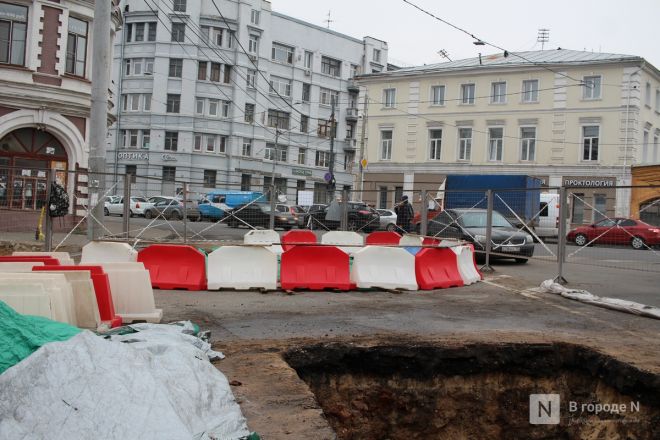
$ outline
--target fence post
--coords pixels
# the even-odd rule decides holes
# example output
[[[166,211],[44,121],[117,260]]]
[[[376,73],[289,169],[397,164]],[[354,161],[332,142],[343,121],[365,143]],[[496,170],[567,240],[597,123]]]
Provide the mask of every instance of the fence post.
[[[45,207],[44,230],[44,236],[45,240],[44,247],[46,252],[52,251],[52,246],[53,224],[52,218],[50,215],[50,201],[52,185],[55,181],[55,170],[51,169],[47,171],[47,183],[46,200]],[[75,202],[73,209],[75,214]]]
[[[269,229],[274,230],[275,228],[275,216],[276,196],[275,185],[271,183],[270,192],[270,204],[269,225]]]
[[[562,186],[560,189],[560,194],[559,198],[560,202],[560,206],[558,236],[557,265],[557,275],[554,280],[555,282],[563,285],[569,282],[563,277],[563,264],[565,259],[566,241],[566,223],[568,211],[567,196],[566,187]]]
[[[428,207],[427,194],[427,190],[422,190],[421,196],[422,200],[421,208],[420,213],[420,235],[425,236],[428,234]]]
[[[492,224],[493,202],[493,191],[490,189],[486,191],[487,201],[487,214],[486,237],[486,243],[485,245],[486,249],[485,264],[481,267],[480,271],[487,273],[491,273],[495,271],[490,265],[490,255],[492,248]]]
[[[342,192],[341,214],[340,223],[340,230],[344,231],[348,230],[348,201],[349,197],[347,189],[343,189]]]
[[[187,222],[188,218],[187,211],[187,203],[188,183],[184,181],[183,186],[183,239],[184,243],[187,243]]]
[[[123,232],[124,237],[128,240],[129,239],[130,223],[131,190],[131,186],[132,174],[124,174],[123,181],[123,202],[123,218],[122,216]],[[99,201],[100,204],[104,201]]]

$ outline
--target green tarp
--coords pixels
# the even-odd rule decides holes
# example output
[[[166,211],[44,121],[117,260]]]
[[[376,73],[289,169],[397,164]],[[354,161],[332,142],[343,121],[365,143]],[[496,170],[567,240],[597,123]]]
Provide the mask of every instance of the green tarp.
[[[80,332],[79,328],[64,323],[56,322],[46,318],[19,314],[6,304],[0,300],[0,374],[30,355],[43,345],[49,342],[67,340]]]

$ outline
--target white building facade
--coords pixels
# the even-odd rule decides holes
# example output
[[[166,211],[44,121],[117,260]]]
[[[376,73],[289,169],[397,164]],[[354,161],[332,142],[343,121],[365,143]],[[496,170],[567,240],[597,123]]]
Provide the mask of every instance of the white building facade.
[[[630,190],[611,188],[618,185],[630,185],[632,165],[656,163],[660,160],[658,141],[660,134],[660,72],[641,57],[566,50],[560,49],[513,54],[501,54],[362,76],[358,80],[368,96],[367,148],[364,155],[368,162],[364,175],[365,200],[382,207],[394,204],[393,195],[420,189],[436,191],[447,174],[521,174],[539,177],[549,186],[599,186],[573,191],[584,204],[571,206],[574,224],[592,223],[601,211],[611,215],[629,215]]]
[[[334,174],[337,190],[352,184],[358,114],[358,89],[352,80],[355,75],[387,69],[387,43],[371,38],[357,39],[271,11],[270,2],[258,0],[240,1],[218,0],[214,1],[158,0],[149,3],[139,0],[122,1],[125,24],[115,43],[114,80],[120,103],[107,158],[108,168],[119,182],[125,173],[161,178],[166,182],[136,183],[136,190],[145,196],[178,191],[181,181],[192,182],[192,191],[202,193],[215,187],[262,191],[273,183],[291,201],[295,201],[298,190],[316,190],[320,198],[327,186],[326,177],[330,168],[331,103],[335,102],[336,137],[334,144]]]

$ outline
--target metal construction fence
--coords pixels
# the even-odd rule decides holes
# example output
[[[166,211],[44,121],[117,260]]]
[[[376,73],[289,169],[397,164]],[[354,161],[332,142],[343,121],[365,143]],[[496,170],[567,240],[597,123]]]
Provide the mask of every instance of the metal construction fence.
[[[433,191],[423,190],[370,191],[355,192],[349,187],[330,189],[324,184],[300,181],[294,187],[267,176],[255,181],[219,185],[212,181],[190,182],[146,176],[98,174],[93,177],[79,171],[14,169],[0,167],[0,230],[5,234],[21,234],[43,240],[45,249],[55,249],[67,244],[73,237],[85,234],[91,239],[127,241],[133,245],[158,242],[199,244],[241,242],[249,229],[274,229],[282,233],[295,228],[311,230],[321,234],[329,230],[353,231],[364,234],[381,230],[446,239],[464,240],[474,245],[478,260],[486,272],[494,262],[504,259],[522,264],[532,260],[546,265],[549,278],[563,279],[564,264],[655,272],[660,271],[660,186],[644,186],[644,190],[658,195],[639,208],[634,217],[617,215],[622,202],[615,200],[619,193],[629,193],[637,187],[559,187]],[[64,218],[51,218],[43,213],[50,195],[50,182],[58,182],[69,190],[71,213]],[[97,189],[99,179],[105,179],[105,188],[101,194]],[[366,204],[361,200],[376,200],[376,204]]]

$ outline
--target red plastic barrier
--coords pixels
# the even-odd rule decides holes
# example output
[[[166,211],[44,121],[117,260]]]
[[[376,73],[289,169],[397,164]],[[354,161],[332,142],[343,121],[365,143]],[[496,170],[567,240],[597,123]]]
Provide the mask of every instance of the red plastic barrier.
[[[206,258],[203,253],[191,246],[155,244],[139,251],[137,261],[142,263],[149,272],[153,288],[164,289],[185,289],[191,291],[206,290],[207,283],[206,278]]]
[[[51,256],[0,256],[0,263],[5,262],[43,262],[44,266],[61,265],[58,259]]]
[[[441,239],[433,237],[424,237],[422,243],[424,245],[428,245],[439,246],[441,242]]]
[[[480,276],[482,280],[484,279],[483,275],[476,261],[476,252],[473,244],[471,243],[467,243],[466,245],[470,247],[472,251],[473,261],[474,266],[477,272]]]
[[[95,265],[81,265],[79,266],[38,266],[33,268],[33,271],[89,271],[94,288],[96,298],[100,317],[102,321],[107,321],[111,328],[122,326],[122,320],[120,316],[115,315],[115,310],[112,298],[110,285],[108,277],[101,266]]]
[[[281,244],[284,251],[287,251],[296,246],[290,243],[310,243],[315,244],[318,242],[315,233],[309,230],[292,230],[287,232],[281,236]]]
[[[331,289],[350,290],[351,286],[348,254],[334,246],[296,246],[282,254],[281,260],[280,279],[281,286],[283,290],[303,289],[316,290]]]
[[[392,231],[376,231],[367,235],[366,240],[366,245],[398,245],[401,235],[396,232]]]
[[[441,288],[458,287],[464,285],[463,281],[458,268],[457,255],[449,248],[425,248],[416,254],[415,259],[415,269],[417,282],[421,290],[431,290]]]

